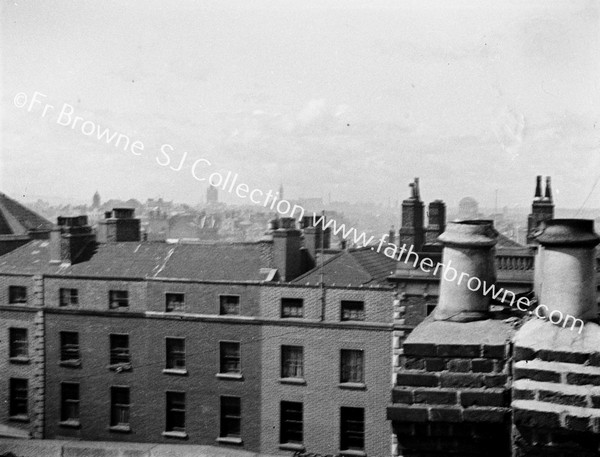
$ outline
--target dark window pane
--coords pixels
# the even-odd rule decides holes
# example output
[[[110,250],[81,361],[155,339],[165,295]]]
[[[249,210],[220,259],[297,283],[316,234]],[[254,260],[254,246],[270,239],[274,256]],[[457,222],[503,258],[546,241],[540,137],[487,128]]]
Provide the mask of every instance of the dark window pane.
[[[184,294],[180,293],[166,293],[166,312],[183,311],[185,306]]]
[[[185,369],[186,365],[185,356],[185,340],[182,338],[166,338],[166,350],[167,354],[166,367],[168,369]]]
[[[303,404],[298,402],[286,402],[281,402],[280,427],[280,443],[284,443],[303,444]]]
[[[220,295],[220,315],[240,315],[240,297],[236,295]]]
[[[28,416],[28,383],[27,379],[10,378],[9,391],[10,396],[9,403],[9,416],[20,416],[24,417]]]
[[[78,421],[80,416],[80,411],[79,404],[80,400],[79,395],[79,383],[61,383],[61,421]]]
[[[9,304],[27,304],[27,288],[23,286],[9,286]]]
[[[166,427],[166,431],[174,431],[185,432],[185,393],[181,392],[167,392],[166,395],[167,408]]]
[[[281,298],[281,318],[303,318],[303,299],[291,298]]]
[[[80,361],[79,340],[79,334],[76,332],[60,332],[61,347],[60,358],[60,362],[73,361]]]
[[[221,399],[221,418],[220,437],[232,437],[237,438],[241,437],[241,401],[239,397],[231,397],[223,396]]]
[[[237,342],[220,342],[220,373],[241,373],[241,365],[240,344]]]
[[[364,408],[358,408],[342,407],[341,412],[340,435],[341,439],[340,446],[341,450],[364,450]]]
[[[303,378],[304,375],[303,370],[303,346],[281,346],[281,378]]]
[[[112,309],[122,307],[128,307],[129,304],[128,291],[116,290],[111,290],[109,293],[109,307]]]
[[[364,302],[360,301],[341,301],[341,321],[365,321]]]
[[[61,288],[59,292],[60,298],[60,306],[73,306],[78,305],[78,289],[65,288]]]
[[[27,329],[17,328],[9,328],[9,358],[28,358],[28,333]]]
[[[110,426],[129,426],[130,408],[130,392],[128,387],[111,387],[111,419]]]
[[[341,365],[340,382],[345,383],[364,383],[364,358],[362,350],[341,350]]]
[[[110,334],[110,365],[123,364],[130,363],[129,336],[125,334]]]

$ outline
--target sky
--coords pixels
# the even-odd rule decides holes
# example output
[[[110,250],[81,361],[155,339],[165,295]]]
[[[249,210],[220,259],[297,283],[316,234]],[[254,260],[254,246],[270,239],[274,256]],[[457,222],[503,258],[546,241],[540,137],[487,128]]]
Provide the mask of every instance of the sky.
[[[412,177],[421,177],[421,193],[425,201],[442,198],[452,207],[464,196],[474,196],[482,206],[501,206],[530,205],[537,175],[551,176],[557,207],[600,208],[600,2],[596,1],[347,1],[119,1],[43,2],[2,0],[0,42],[0,191],[18,199],[59,198],[88,202],[97,189],[103,198],[159,198],[197,204],[204,199],[206,184],[195,179],[190,170],[197,160],[196,177],[231,171],[250,187],[266,191],[283,185],[286,198],[331,196],[332,200],[383,203],[407,198]],[[94,129],[115,131],[143,144],[143,150],[118,147],[89,133]],[[229,203],[248,203],[233,195],[221,195]],[[80,126],[87,121],[87,136]],[[69,122],[79,115],[79,125]]]

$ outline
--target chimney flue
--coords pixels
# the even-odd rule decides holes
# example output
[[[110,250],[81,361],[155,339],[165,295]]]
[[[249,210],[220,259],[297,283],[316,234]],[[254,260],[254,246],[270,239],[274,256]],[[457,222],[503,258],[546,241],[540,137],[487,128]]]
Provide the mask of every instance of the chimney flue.
[[[541,269],[536,287],[540,304],[546,306],[549,314],[555,311],[561,312],[564,317],[569,316],[584,320],[597,319],[598,313],[596,290],[595,248],[600,242],[600,238],[594,231],[594,221],[583,219],[551,219],[542,224],[535,234],[535,238],[542,246],[538,253],[536,267]]]
[[[552,201],[551,179],[551,177],[547,176],[546,179],[545,195],[544,200],[545,200],[551,203]]]
[[[541,181],[542,183],[542,176],[538,175],[536,179],[536,188],[535,192],[534,201],[537,201],[542,199],[542,186]]]
[[[483,294],[484,281],[488,286],[496,282],[495,257],[495,249],[498,233],[493,226],[493,222],[489,220],[468,220],[448,223],[446,230],[438,239],[444,245],[442,265],[439,303],[434,312],[434,319],[461,322],[466,322],[488,318],[490,297]]]

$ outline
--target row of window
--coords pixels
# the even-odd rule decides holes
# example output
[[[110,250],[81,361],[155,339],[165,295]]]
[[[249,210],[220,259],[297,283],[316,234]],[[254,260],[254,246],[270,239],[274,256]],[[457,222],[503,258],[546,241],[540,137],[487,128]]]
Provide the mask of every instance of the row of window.
[[[342,349],[340,353],[340,383],[364,383],[364,350]],[[281,378],[304,379],[304,346],[290,345],[282,345],[281,350]],[[131,354],[128,334],[109,334],[109,366],[120,371],[131,369]],[[242,368],[240,343],[233,341],[223,341],[219,343],[220,355],[219,374],[240,375]],[[64,331],[60,333],[60,363],[65,366],[81,366],[81,357],[78,332]],[[185,338],[166,337],[165,341],[166,351],[165,370],[186,371],[186,359]],[[11,361],[20,362],[27,360],[29,355],[28,344],[28,330],[21,328],[9,328],[9,356]]]
[[[365,421],[363,408],[349,407],[340,407],[340,450],[364,450]],[[304,440],[304,414],[302,402],[281,401],[280,406],[280,444],[302,445]],[[110,391],[110,415],[109,424],[113,431],[130,431],[130,415],[131,405],[129,386],[111,386]],[[167,391],[165,398],[165,434],[186,435],[186,393],[179,391]],[[220,396],[220,438],[241,440],[241,398],[234,396]],[[62,382],[60,389],[61,394],[60,425],[78,427],[80,423],[80,383],[70,382]],[[9,414],[12,419],[26,419],[28,414],[28,381],[24,379],[10,378],[10,391]]]
[[[364,301],[342,300],[340,320],[345,321],[365,321]],[[304,318],[304,304],[302,298],[281,298],[281,318]],[[224,315],[240,315],[240,295],[219,295],[219,314]],[[165,312],[176,312],[185,310],[185,293],[165,293]],[[129,293],[125,290],[109,290],[109,309],[127,308],[129,304]],[[64,307],[69,306],[77,306],[79,302],[79,294],[78,289],[68,288],[60,288],[59,293],[59,305]],[[25,286],[9,286],[9,304],[20,304],[27,303],[27,291]]]

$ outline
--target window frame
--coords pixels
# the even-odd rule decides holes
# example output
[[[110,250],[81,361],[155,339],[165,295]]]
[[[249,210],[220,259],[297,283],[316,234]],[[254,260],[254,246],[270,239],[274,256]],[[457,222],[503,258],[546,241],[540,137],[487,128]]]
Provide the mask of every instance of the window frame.
[[[280,346],[280,379],[285,381],[286,380],[293,380],[304,381],[305,377],[305,373],[304,354],[304,346],[298,345],[286,344]],[[293,372],[298,370],[298,366],[292,367],[291,368],[287,362],[291,359],[285,356],[292,355],[294,351],[299,350],[300,354],[300,366],[301,376],[289,376],[289,374]]]
[[[304,298],[292,297],[281,297],[280,304],[280,317],[283,319],[304,319]],[[289,312],[292,306],[291,302],[286,305],[285,301],[294,302],[299,302],[300,306],[295,306],[296,309],[300,309],[300,313],[294,312]],[[287,305],[287,311],[285,310]]]
[[[279,440],[279,444],[284,446],[289,445],[301,447],[304,448],[304,406],[303,402],[289,401],[282,401],[280,403],[280,418],[279,423],[280,429]],[[293,411],[296,414],[300,413],[300,421],[283,413],[289,413],[290,409],[285,409],[286,406],[292,406],[290,405],[300,406],[300,408]],[[300,430],[293,431],[290,427],[286,427],[286,424],[299,424]],[[302,439],[299,440],[289,439],[290,434],[292,435],[295,433],[299,433]]]
[[[225,395],[221,395],[220,400],[219,409],[220,413],[219,418],[219,436],[218,441],[240,444],[242,443],[242,400],[240,396]],[[235,411],[227,410],[235,402]],[[232,433],[236,431],[238,433]],[[233,401],[233,403],[228,403]]]
[[[9,327],[8,331],[9,335],[8,337],[9,343],[9,361],[12,363],[26,363],[30,361],[29,352],[29,333],[28,328],[16,327]],[[23,332],[24,336],[17,337],[16,332]]]
[[[342,348],[340,351],[340,364],[339,381],[340,385],[344,385],[353,386],[351,385],[361,386],[365,386],[365,353],[364,349],[352,349]],[[360,367],[356,366],[352,366],[352,360],[347,360],[353,358],[353,354],[360,354]],[[356,376],[356,372],[360,374],[360,376]]]
[[[79,332],[75,331],[59,331],[59,343],[60,347],[59,360],[59,365],[67,367],[77,367],[81,366],[81,349],[79,336]],[[77,338],[77,343],[65,343],[64,338],[67,335],[73,335]],[[70,352],[76,354],[78,358],[64,358],[63,356]],[[65,346],[74,346],[69,348]]]
[[[117,372],[126,371],[130,371],[132,367],[131,362],[130,337],[129,333],[111,333],[109,336],[109,368]],[[118,346],[119,342],[115,340],[122,338],[126,339],[126,345]]]
[[[8,285],[8,305],[20,305],[28,303],[28,295],[27,286],[17,285]]]
[[[219,315],[224,316],[237,316],[241,315],[241,295],[239,294],[220,294],[218,295],[219,299]],[[233,313],[229,312],[223,312],[224,309],[223,304],[224,306],[223,301],[225,297],[236,297],[237,299],[237,312]]]
[[[109,309],[113,309],[128,308],[129,306],[129,291],[120,289],[109,289]],[[117,296],[122,293],[121,297]]]
[[[29,421],[29,380],[26,378],[11,378],[9,380],[9,387],[8,418],[9,420],[26,422]],[[17,390],[26,395],[16,396]],[[18,387],[16,385],[18,384],[22,384]]]
[[[59,288],[59,307],[79,306],[79,289],[75,288]],[[65,298],[68,297],[68,299]]]
[[[165,338],[165,367],[162,373],[171,374],[183,375],[187,374],[186,345],[186,337],[173,337],[169,336]],[[182,342],[182,350],[176,350],[174,351],[172,347],[170,348],[169,344],[176,341]],[[183,365],[177,365],[179,361],[183,361]]]
[[[81,397],[80,395],[81,391],[79,382],[69,382],[60,382],[61,395],[60,400],[60,420],[59,425],[63,426],[78,427],[80,426],[81,401]],[[65,392],[67,391],[67,387],[76,389],[76,395],[72,398],[66,398]],[[75,418],[70,414],[73,410],[76,411]]]
[[[340,300],[340,321],[345,322],[358,322],[365,321],[366,317],[365,302],[361,300]],[[360,303],[360,310],[352,309],[345,309],[345,306],[352,306]],[[354,313],[358,314],[358,318],[353,316]]]
[[[131,390],[129,386],[124,386],[119,385],[115,386],[110,386],[110,415],[109,430],[114,431],[127,432],[131,431]],[[116,393],[118,391],[126,392],[127,402],[119,402]],[[123,412],[127,419],[127,422],[121,422],[120,419],[115,419],[122,417]]]
[[[242,350],[240,341],[227,340],[219,341],[219,364],[217,376],[221,378],[238,379],[242,379]],[[237,366],[237,370],[226,370],[227,364],[226,358],[236,361],[235,365]],[[238,354],[229,355],[225,354],[224,350],[227,346],[236,348]]]
[[[166,391],[165,400],[165,430],[162,435],[176,437],[187,437],[186,426],[187,428],[186,420],[187,400],[185,391],[179,391],[172,390]],[[178,420],[173,418],[171,414],[182,415]],[[175,425],[173,422],[179,422],[182,418],[183,426],[182,428],[179,424]],[[176,402],[173,396],[181,396]],[[181,406],[182,403],[184,408],[177,408],[174,406]]]
[[[340,450],[342,454],[349,451],[352,452],[364,452],[365,450],[366,423],[365,418],[365,408],[361,407],[348,407],[342,406],[340,409],[340,427],[339,431],[340,435]],[[362,424],[362,430],[352,430],[348,425],[354,423]],[[357,439],[357,437],[353,437],[352,434],[360,434],[358,438],[361,442],[359,446],[354,445],[350,442]],[[351,413],[357,413],[360,411],[362,419],[358,420],[354,417],[347,417]]]
[[[165,292],[165,312],[170,313],[185,312],[185,293],[181,292]],[[177,301],[169,300],[170,298],[174,298],[174,296],[181,296],[182,300]],[[172,306],[172,303],[177,303],[177,306]]]

